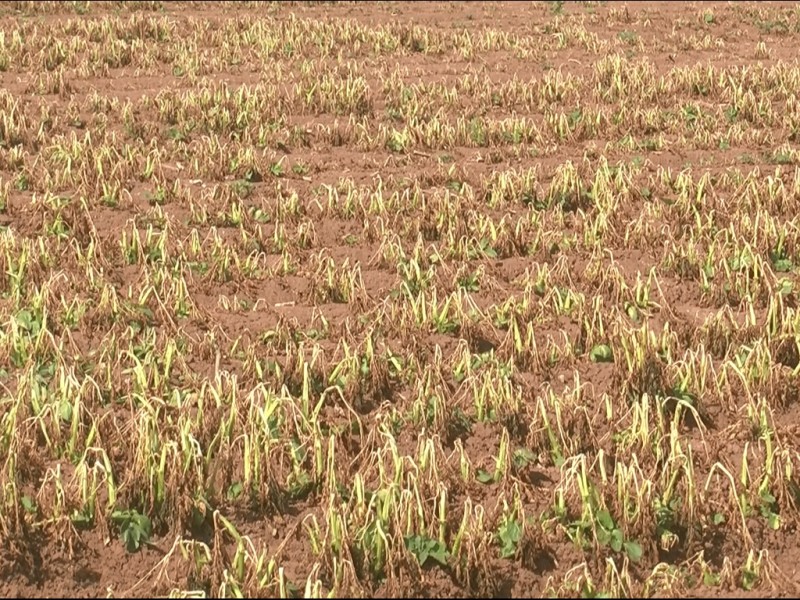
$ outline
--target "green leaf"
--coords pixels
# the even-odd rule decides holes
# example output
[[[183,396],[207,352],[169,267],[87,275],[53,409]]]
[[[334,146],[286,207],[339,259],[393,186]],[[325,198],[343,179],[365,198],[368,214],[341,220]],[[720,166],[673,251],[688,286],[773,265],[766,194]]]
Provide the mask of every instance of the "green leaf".
[[[712,520],[713,524],[716,525],[720,525],[724,523],[726,519],[724,515],[718,512],[713,515]]]
[[[258,170],[254,168],[248,168],[244,175],[244,180],[250,183],[254,183],[262,181],[262,177]]]
[[[747,591],[752,590],[759,578],[757,573],[749,569],[745,568],[742,574],[742,587]]]
[[[696,396],[692,393],[686,390],[672,388],[671,392],[672,396],[677,399],[685,403],[690,406],[696,406]]]
[[[443,566],[447,566],[447,559],[449,554],[444,545],[437,541],[433,543],[433,547],[429,549],[429,557],[433,559],[437,562]]]
[[[483,469],[479,469],[476,474],[476,478],[480,483],[487,484],[494,482],[494,476],[487,471]]]
[[[501,558],[508,558],[513,557],[516,553],[518,544],[522,536],[522,528],[519,522],[515,519],[510,519],[505,521],[498,531],[498,537],[501,543]]]
[[[148,542],[152,534],[152,525],[150,519],[146,516],[139,513],[135,510],[127,510],[125,511],[117,510],[112,513],[111,520],[120,525],[120,537],[129,553],[135,552],[144,544]]]
[[[721,579],[719,575],[710,571],[706,571],[703,576],[703,581],[704,585],[709,586],[716,586],[720,584]]]
[[[313,489],[314,485],[313,481],[306,472],[300,471],[295,474],[291,475],[287,490],[291,498],[297,500],[305,498]]]
[[[242,494],[243,490],[243,486],[241,482],[235,482],[228,488],[226,496],[230,500],[234,500],[238,498]]]
[[[60,419],[66,423],[71,422],[73,413],[73,409],[71,403],[65,400],[60,403],[59,408],[59,415]]]
[[[22,506],[26,512],[31,513],[37,513],[37,507],[35,501],[30,497],[26,495],[21,497],[20,500]]]
[[[135,526],[130,526],[123,529],[121,536],[124,544],[127,550],[132,553],[140,548],[141,533]]]
[[[778,530],[781,524],[780,520],[780,516],[772,512],[771,511],[767,518],[768,524],[772,530]]]
[[[145,515],[140,514],[136,513],[134,517],[133,521],[147,537],[148,539],[151,535],[152,531],[152,525],[150,519]]]
[[[596,531],[596,535],[598,543],[602,545],[606,545],[610,544],[611,540],[611,532],[608,530],[601,527]]]
[[[623,535],[621,529],[613,529],[611,535],[610,546],[614,552],[621,552],[623,545]]]
[[[85,512],[87,511],[79,511],[75,510],[70,518],[73,524],[77,527],[83,528],[87,528],[91,526],[93,521],[93,516]]]
[[[33,320],[30,312],[26,310],[21,310],[17,316],[17,322],[19,326],[23,328],[27,331],[31,330]]]
[[[640,320],[640,315],[639,310],[635,304],[631,303],[626,303],[626,312],[628,316],[632,321],[637,322]]]
[[[406,536],[403,540],[408,551],[415,555],[420,566],[424,566],[428,559],[430,558],[442,565],[446,567],[449,554],[445,546],[440,542],[426,536],[415,535],[411,536]]]
[[[513,462],[516,468],[520,469],[536,461],[536,455],[527,448],[518,448],[514,453],[513,458]]]
[[[593,347],[590,353],[590,360],[595,363],[600,362],[613,362],[613,354],[612,350],[609,345],[604,344],[600,344]]]
[[[775,272],[790,272],[795,267],[790,259],[782,258],[774,261],[773,265]]]
[[[624,543],[625,550],[629,558],[633,563],[638,562],[641,558],[643,554],[642,548],[640,544],[636,542],[629,541]]]
[[[148,306],[141,304],[133,305],[134,310],[138,313],[143,316],[149,321],[153,321],[155,317],[154,313]]]
[[[606,510],[601,510],[596,514],[597,521],[601,526],[609,532],[613,531],[615,528],[615,523],[609,512]]]

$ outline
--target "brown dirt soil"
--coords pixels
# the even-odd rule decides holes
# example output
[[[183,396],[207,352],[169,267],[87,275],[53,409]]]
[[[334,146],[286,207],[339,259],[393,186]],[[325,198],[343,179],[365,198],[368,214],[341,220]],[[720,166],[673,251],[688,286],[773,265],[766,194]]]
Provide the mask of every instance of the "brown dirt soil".
[[[788,597],[800,593],[798,382],[798,182],[800,12],[795,3],[515,2],[472,3],[330,2],[5,2],[0,8],[0,299],[0,597],[294,596],[319,595],[454,597],[677,595]],[[130,553],[121,540],[120,510],[148,515],[152,534]],[[589,507],[612,517],[620,548],[585,526]],[[420,566],[406,543],[414,533],[449,552]],[[611,363],[596,359],[604,346],[614,353]]]

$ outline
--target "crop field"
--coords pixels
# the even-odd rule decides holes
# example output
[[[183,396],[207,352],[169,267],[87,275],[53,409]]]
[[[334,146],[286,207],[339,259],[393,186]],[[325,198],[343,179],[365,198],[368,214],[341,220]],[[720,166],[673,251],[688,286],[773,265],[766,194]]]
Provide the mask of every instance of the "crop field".
[[[165,597],[580,596],[793,596],[800,593],[800,20],[800,6],[787,3],[434,3],[4,2],[0,8],[0,596]]]

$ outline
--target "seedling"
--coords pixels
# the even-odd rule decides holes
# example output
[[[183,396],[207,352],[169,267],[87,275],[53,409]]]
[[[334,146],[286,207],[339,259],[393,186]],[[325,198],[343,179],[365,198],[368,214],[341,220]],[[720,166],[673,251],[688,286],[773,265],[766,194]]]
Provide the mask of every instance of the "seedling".
[[[149,543],[152,532],[152,526],[149,518],[135,510],[115,510],[111,516],[112,521],[119,527],[121,540],[128,552],[135,552],[139,550],[141,546]]]
[[[439,541],[426,536],[414,535],[404,537],[406,549],[415,556],[420,566],[424,567],[429,560],[433,560],[443,566],[447,566],[447,562],[449,554],[444,545]]]
[[[516,555],[519,542],[521,541],[523,533],[522,527],[518,520],[511,518],[506,518],[501,525],[497,534],[501,547],[500,552],[501,558],[510,558]]]

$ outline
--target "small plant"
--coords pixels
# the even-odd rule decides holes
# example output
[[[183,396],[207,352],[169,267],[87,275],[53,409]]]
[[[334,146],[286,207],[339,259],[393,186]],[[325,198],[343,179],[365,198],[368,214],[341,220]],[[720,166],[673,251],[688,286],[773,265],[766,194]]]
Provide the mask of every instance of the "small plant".
[[[241,179],[233,182],[232,187],[234,194],[241,199],[245,199],[249,197],[252,193],[253,189],[253,184],[245,179]]]
[[[426,536],[414,535],[403,538],[408,551],[416,557],[419,564],[424,567],[429,560],[433,560],[443,566],[447,566],[447,562],[449,554],[445,546],[439,541]]]
[[[284,176],[283,162],[284,158],[275,163],[270,166],[270,172],[274,177],[278,178]]]
[[[600,544],[607,545],[615,552],[625,551],[631,561],[638,562],[642,556],[642,547],[636,542],[624,540],[624,535],[620,528],[618,527],[608,511],[602,510],[596,514],[596,523],[597,527],[596,531],[597,539]]]
[[[500,526],[497,535],[501,547],[500,552],[502,558],[510,558],[516,555],[519,543],[521,541],[523,532],[522,527],[518,520],[513,518],[506,518]]]
[[[149,543],[152,532],[152,526],[149,518],[135,510],[115,510],[111,516],[111,520],[120,528],[120,537],[127,551],[132,553],[138,551],[142,545]]]
[[[600,344],[593,347],[589,355],[591,362],[613,362],[614,360],[613,352],[610,346],[606,344]]]

